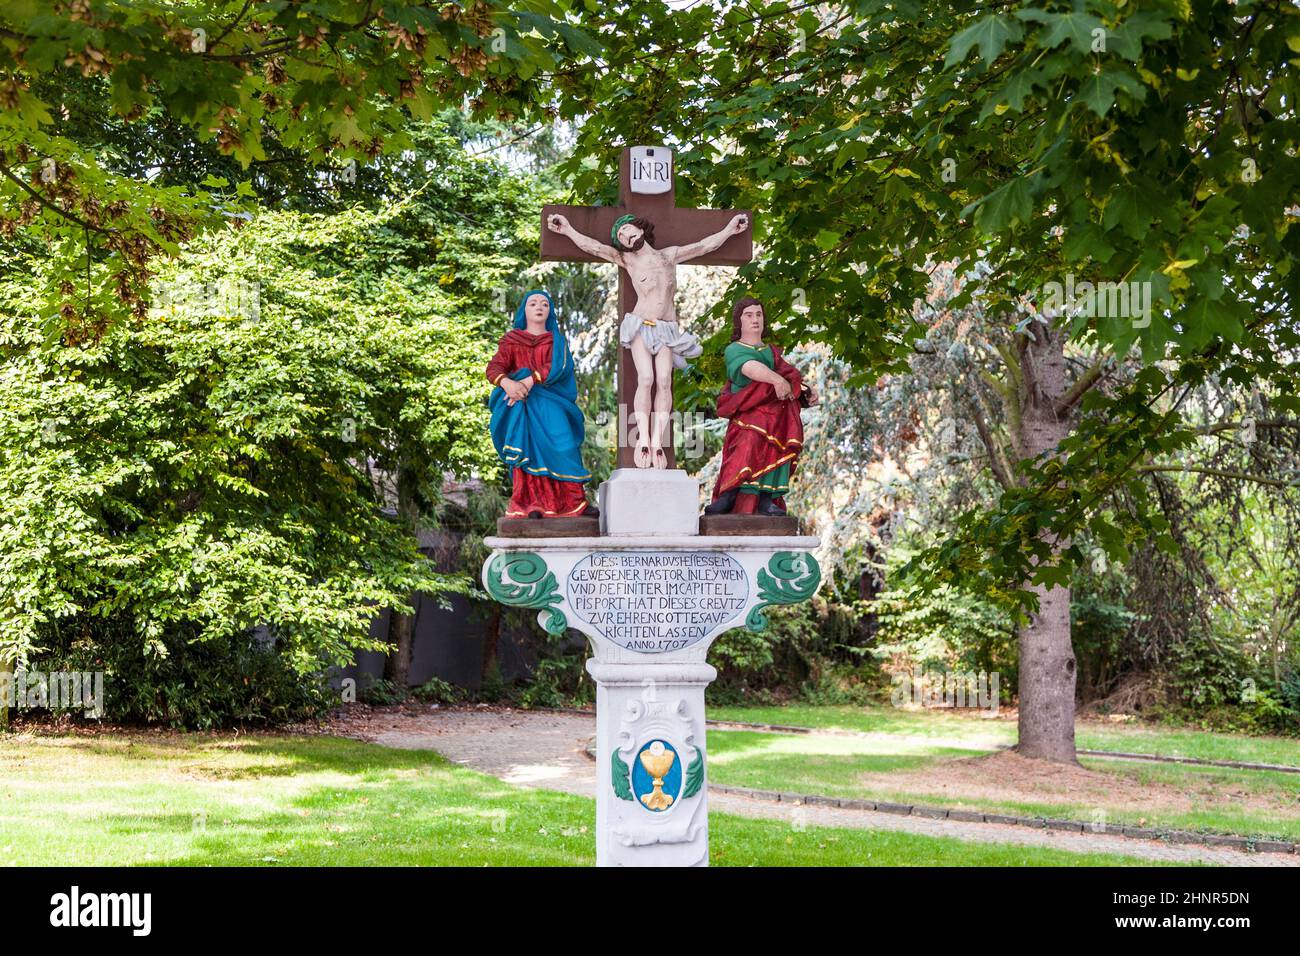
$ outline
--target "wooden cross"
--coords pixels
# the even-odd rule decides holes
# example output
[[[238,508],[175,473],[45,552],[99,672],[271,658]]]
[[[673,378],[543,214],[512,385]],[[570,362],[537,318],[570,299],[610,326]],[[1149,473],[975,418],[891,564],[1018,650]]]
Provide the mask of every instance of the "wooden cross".
[[[615,220],[628,213],[654,222],[656,248],[685,245],[722,230],[736,214],[748,215],[750,226],[743,234],[732,236],[716,251],[688,261],[690,265],[743,265],[752,259],[753,215],[747,210],[727,210],[680,208],[675,205],[675,171],[670,150],[655,146],[653,157],[638,156],[637,162],[667,162],[668,189],[655,195],[633,191],[633,148],[624,148],[620,161],[619,205],[606,207],[545,204],[542,211],[541,258],[546,261],[590,262],[599,260],[577,247],[569,238],[547,229],[548,217],[557,213],[566,216],[576,230],[589,236],[608,237]],[[636,372],[629,348],[620,347],[617,377],[619,409],[617,468],[634,468],[633,447],[627,441],[636,384]],[[619,319],[632,310],[637,296],[629,276],[619,268]],[[669,468],[677,467],[670,423],[665,448]],[[641,167],[637,170],[639,182],[665,170]],[[683,329],[690,330],[691,316],[681,317]]]

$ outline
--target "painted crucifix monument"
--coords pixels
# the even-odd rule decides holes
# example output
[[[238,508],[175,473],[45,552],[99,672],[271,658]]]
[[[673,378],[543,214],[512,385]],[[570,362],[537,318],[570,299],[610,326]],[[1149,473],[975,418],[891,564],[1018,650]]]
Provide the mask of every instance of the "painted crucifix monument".
[[[635,147],[622,154],[622,204],[614,207],[545,206],[543,213],[542,258],[613,262],[620,266],[620,415],[618,467],[599,490],[599,533],[558,519],[502,521],[481,576],[487,593],[499,603],[537,610],[539,623],[553,635],[574,628],[588,637],[592,653],[585,667],[596,683],[596,857],[598,865],[705,865],[708,860],[708,781],[704,691],[717,672],[705,659],[712,641],[731,628],[765,629],[768,607],[809,600],[820,583],[816,537],[795,534],[793,519],[776,514],[802,441],[797,408],[787,407],[802,390],[797,372],[763,341],[761,307],[745,312],[746,298],[733,310],[749,317],[734,335],[745,351],[728,356],[729,382],[718,407],[736,429],[760,430],[782,446],[780,455],[730,439],[726,467],[707,520],[722,524],[701,535],[698,480],[675,467],[671,435],[671,373],[701,348],[675,311],[676,266],[690,263],[741,264],[751,258],[750,213],[742,211],[678,209],[674,204],[671,153],[661,147]],[[544,337],[545,304],[538,292],[525,298],[511,348],[526,350],[488,371],[494,386],[494,441],[513,400],[527,407],[550,382],[564,383],[565,353],[557,352],[558,326]],[[511,467],[540,468],[542,451],[554,457],[581,444],[577,423],[566,431],[539,417],[550,405],[531,410],[538,432],[515,440],[503,432],[498,447]],[[580,514],[588,509],[581,489],[521,482],[517,494],[534,493],[544,510]],[[743,493],[766,501],[757,514],[729,514]],[[546,458],[548,469],[587,474],[576,458],[557,468]],[[553,373],[537,375],[549,363]]]
[[[664,147],[629,147],[620,156],[620,205],[610,207],[550,205],[543,206],[541,257],[551,261],[602,261],[619,265],[619,414],[617,468],[601,491],[602,529],[610,533],[695,533],[698,529],[696,507],[684,508],[692,480],[676,467],[672,433],[672,373],[702,351],[698,341],[676,312],[677,265],[744,264],[752,258],[752,214],[745,210],[715,210],[676,207],[673,153]],[[656,516],[652,527],[645,524],[650,515]]]

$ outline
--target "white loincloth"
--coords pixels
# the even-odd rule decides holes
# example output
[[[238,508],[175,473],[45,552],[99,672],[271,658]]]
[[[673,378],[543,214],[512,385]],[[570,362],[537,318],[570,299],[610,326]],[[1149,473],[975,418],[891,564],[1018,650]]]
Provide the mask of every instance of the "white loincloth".
[[[679,369],[686,367],[687,361],[702,354],[702,346],[694,335],[681,330],[677,322],[661,320],[657,321],[645,320],[631,312],[625,314],[620,327],[620,342],[628,348],[639,334],[651,354],[656,356],[665,346],[673,352],[673,365]]]

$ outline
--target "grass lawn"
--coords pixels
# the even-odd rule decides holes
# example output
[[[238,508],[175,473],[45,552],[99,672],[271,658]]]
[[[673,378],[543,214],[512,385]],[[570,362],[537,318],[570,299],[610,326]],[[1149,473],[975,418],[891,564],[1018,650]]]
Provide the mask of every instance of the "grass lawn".
[[[11,736],[0,740],[0,865],[588,865],[594,862],[594,802],[582,797],[515,787],[447,762],[433,753],[398,750],[338,738],[262,736],[100,734],[96,736]],[[1133,858],[1004,845],[981,844],[889,832],[808,827],[799,830],[782,821],[753,820],[714,813],[711,820],[711,860],[716,865],[1143,865]]]
[[[860,735],[788,735],[746,731],[709,730],[710,780],[719,784],[968,808],[1020,815],[1061,817],[1085,821],[1300,839],[1300,776],[1275,772],[1142,763],[1086,757],[1080,762],[1095,773],[1037,780],[1001,778],[1003,764],[991,764],[987,781],[978,779],[978,762],[965,768],[942,765],[954,758],[973,758],[992,753],[999,744],[1014,742],[1014,723],[930,711],[793,705],[774,708],[712,708],[711,718],[854,730]],[[1279,738],[1254,738],[1189,731],[1080,724],[1080,745],[1091,748],[1289,764],[1300,763],[1300,742]]]
[[[788,725],[792,726],[950,738],[955,746],[981,751],[1016,742],[1015,720],[985,718],[932,710],[910,710],[881,706],[824,706],[793,704],[784,706],[752,707],[709,707],[709,719]],[[1230,760],[1300,766],[1300,738],[1260,737],[1140,724],[1082,720],[1076,723],[1076,744],[1083,749],[1119,751],[1214,760]]]

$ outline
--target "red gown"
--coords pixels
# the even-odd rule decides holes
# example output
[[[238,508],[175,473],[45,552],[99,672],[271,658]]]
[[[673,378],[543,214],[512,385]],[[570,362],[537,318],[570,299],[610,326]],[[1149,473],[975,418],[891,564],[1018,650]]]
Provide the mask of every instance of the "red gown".
[[[562,517],[582,514],[588,506],[584,484],[526,473],[522,468],[514,468],[512,494],[506,513],[506,517],[527,517],[532,511],[540,511],[544,517]],[[487,378],[495,386],[505,377],[523,368],[530,369],[537,383],[542,382],[552,366],[552,336],[550,331],[537,335],[521,329],[512,329],[499,341],[498,350],[486,369]]]
[[[772,384],[754,381],[739,389],[728,383],[719,395],[717,409],[719,417],[730,419],[724,442],[719,478],[713,493],[714,500],[730,489],[744,485],[788,463],[793,475],[803,443],[800,397],[803,391],[801,373],[781,356],[780,349],[772,345],[774,370],[792,385],[792,398],[785,400],[777,399]],[[741,491],[730,513],[737,514],[753,514],[756,508],[758,496]],[[784,508],[784,498],[778,497],[773,500]]]

